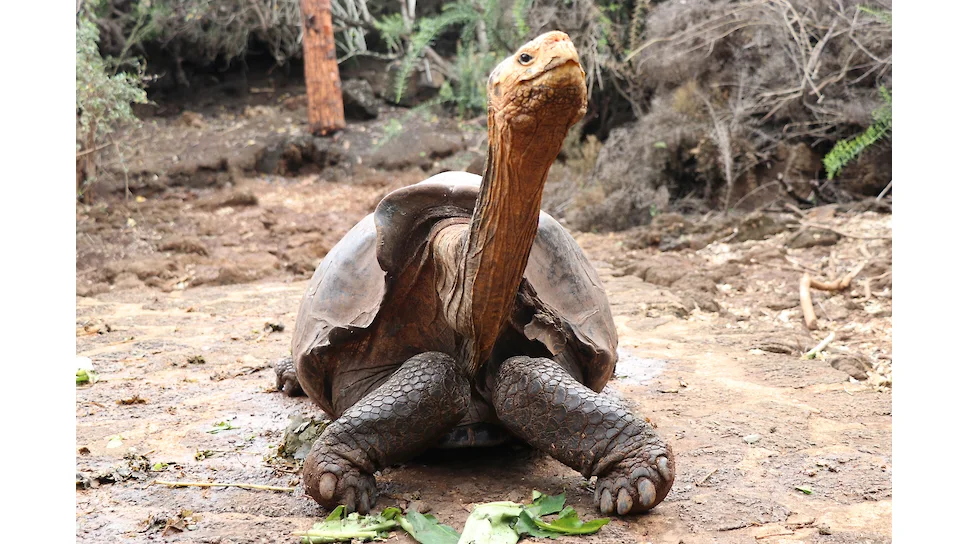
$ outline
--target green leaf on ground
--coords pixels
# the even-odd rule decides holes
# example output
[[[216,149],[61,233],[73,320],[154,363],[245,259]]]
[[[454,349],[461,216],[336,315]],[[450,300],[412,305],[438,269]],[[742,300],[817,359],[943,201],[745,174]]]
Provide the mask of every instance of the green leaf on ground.
[[[478,505],[471,513],[466,522],[458,544],[515,544],[520,538],[514,526],[523,509],[522,505],[507,501],[502,501]]]
[[[324,521],[314,524],[311,530],[294,534],[301,537],[304,544],[313,544],[349,541],[353,539],[370,540],[386,538],[391,530],[401,527],[420,544],[515,544],[524,536],[529,536],[554,539],[561,535],[582,535],[595,533],[610,520],[605,518],[582,522],[573,507],[565,507],[565,494],[550,496],[534,490],[531,504],[527,506],[509,501],[490,502],[476,506],[470,514],[460,535],[454,528],[442,524],[433,516],[412,510],[403,515],[399,508],[387,508],[378,516],[362,516],[357,513],[346,514],[345,506],[337,506]],[[541,517],[558,513],[558,518],[552,521],[543,521]]]
[[[794,488],[797,490],[803,493],[808,495],[812,495],[813,493],[813,489],[808,486],[799,486]]]
[[[79,385],[87,383],[94,383],[97,377],[95,373],[91,370],[85,369],[78,369],[76,372],[76,385]]]
[[[594,519],[587,522],[582,522],[573,507],[569,506],[563,509],[558,518],[549,523],[537,518],[532,519],[539,528],[546,530],[564,534],[573,535],[591,534],[596,532],[611,520],[604,518]]]
[[[564,506],[565,500],[565,493],[559,495],[553,496],[546,495],[534,489],[532,497],[532,504],[524,509],[533,517],[539,517],[560,512]]]
[[[514,526],[515,531],[522,536],[528,535],[541,538],[548,538],[555,539],[561,534],[556,532],[546,530],[538,527],[532,515],[525,511],[522,512]]]
[[[326,521],[339,520],[343,518],[345,514],[345,505],[339,505],[334,509],[326,519]]]
[[[357,513],[352,513],[344,516],[346,507],[341,505],[330,514],[325,521],[315,523],[309,531],[294,533],[301,538],[302,544],[314,544],[349,541],[353,539],[367,540],[382,539],[387,537],[389,531],[398,527],[399,525],[395,518],[399,515],[400,510],[396,508],[387,508],[378,516],[367,515],[363,517]]]
[[[215,424],[212,429],[205,432],[212,434],[216,434],[223,431],[239,428],[234,426],[230,423],[225,421],[220,421]]]
[[[451,527],[446,525],[440,524],[436,518],[429,514],[422,514],[414,510],[409,510],[405,517],[401,515],[397,515],[396,519],[402,528],[421,544],[457,544],[460,537],[459,533]]]

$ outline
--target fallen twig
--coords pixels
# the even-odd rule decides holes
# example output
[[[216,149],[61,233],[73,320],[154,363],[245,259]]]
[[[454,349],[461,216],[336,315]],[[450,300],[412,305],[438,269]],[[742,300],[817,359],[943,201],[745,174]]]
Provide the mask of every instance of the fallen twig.
[[[864,300],[865,302],[871,299],[872,297],[871,283],[871,279],[866,279],[861,284],[863,288],[864,292]]]
[[[805,272],[801,278],[799,291],[800,293],[801,307],[807,329],[814,330],[817,328],[817,319],[814,310],[810,292],[811,278],[809,274]]]
[[[229,482],[172,482],[156,480],[151,485],[165,485],[173,488],[184,487],[235,487],[247,489],[284,492],[291,493],[295,491],[295,488],[289,487],[283,487],[241,483]]]
[[[843,237],[858,239],[873,240],[888,240],[892,239],[892,236],[874,236],[856,235],[848,233],[836,228],[816,223],[801,220],[800,223],[805,226],[815,228],[831,231]]]
[[[793,212],[802,218],[806,218],[806,214],[804,211],[797,207],[789,203],[785,203],[784,208],[789,210]]]
[[[875,200],[879,201],[880,200],[885,196],[887,192],[891,190],[893,182],[893,180],[892,179],[889,183],[881,192],[876,198]]]
[[[839,280],[831,282],[824,282],[811,278],[810,286],[817,289],[828,291],[838,291],[847,288],[855,277],[859,274],[868,263],[865,261],[853,270],[846,274]]]
[[[784,255],[784,259],[800,269],[802,271],[806,271],[808,270],[819,274],[820,272],[818,269],[805,265],[797,261],[788,255]]]
[[[715,468],[711,471],[699,481],[695,482],[695,484],[697,487],[699,486],[708,480],[718,469],[718,468],[719,467]]]
[[[793,535],[796,533],[792,532],[787,532],[783,533],[773,533],[765,535],[755,536],[756,541],[757,540],[774,537],[779,536],[786,536]]]
[[[828,336],[823,339],[819,344],[803,355],[803,359],[813,359],[824,349],[832,342],[835,336],[835,333],[831,332]]]
[[[830,282],[826,282],[814,279],[805,271],[800,282],[800,293],[801,307],[806,327],[810,330],[815,330],[817,327],[817,320],[812,301],[810,291],[810,287],[827,291],[839,291],[847,288],[853,280],[867,265],[869,261],[865,261],[846,274],[841,279]]]

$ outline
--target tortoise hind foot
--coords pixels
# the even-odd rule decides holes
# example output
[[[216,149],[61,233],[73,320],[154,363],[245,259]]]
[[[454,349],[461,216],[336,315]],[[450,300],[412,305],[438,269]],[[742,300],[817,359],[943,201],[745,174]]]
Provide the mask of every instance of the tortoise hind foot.
[[[507,359],[500,368],[493,392],[494,405],[498,418],[515,434],[535,447],[583,474],[586,478],[598,476],[596,500],[603,514],[636,514],[650,509],[663,500],[671,488],[674,480],[674,461],[672,451],[656,433],[649,423],[632,413],[615,400],[595,392],[579,382],[557,363],[549,359],[518,356]]]
[[[452,357],[442,353],[430,352],[415,356],[408,360],[385,382],[353,405],[327,427],[315,442],[304,463],[304,483],[308,493],[328,510],[344,503],[349,511],[367,512],[375,505],[377,492],[373,473],[391,464],[403,462],[432,447],[465,416],[470,398],[470,384]]]
[[[290,397],[300,396],[305,394],[297,379],[294,363],[291,356],[286,356],[276,362],[275,366],[276,378],[276,387],[285,394]]]

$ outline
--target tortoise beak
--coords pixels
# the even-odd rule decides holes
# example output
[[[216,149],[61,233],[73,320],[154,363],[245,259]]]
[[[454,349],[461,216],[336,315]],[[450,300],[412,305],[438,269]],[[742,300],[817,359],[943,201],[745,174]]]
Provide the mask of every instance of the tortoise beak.
[[[578,53],[574,45],[566,34],[562,32],[550,32],[536,39],[543,42],[542,47],[546,52],[542,55],[545,63],[543,67],[535,76],[535,83],[544,84],[551,84],[555,86],[566,86],[572,84],[580,84],[584,85],[585,73],[581,66]]]

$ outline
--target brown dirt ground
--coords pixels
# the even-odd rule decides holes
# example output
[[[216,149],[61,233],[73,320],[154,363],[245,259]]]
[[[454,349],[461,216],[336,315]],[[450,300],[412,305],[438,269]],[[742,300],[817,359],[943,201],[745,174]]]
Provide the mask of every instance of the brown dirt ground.
[[[575,235],[604,279],[620,334],[621,362],[610,385],[655,425],[677,453],[676,485],[664,503],[645,516],[614,520],[594,536],[561,540],[590,543],[890,542],[892,517],[891,266],[891,215],[831,206],[813,210],[808,217],[769,214],[778,227],[747,234],[745,217],[727,221],[661,215],[650,227],[624,233]],[[272,363],[288,349],[298,303],[313,268],[339,237],[389,190],[425,178],[425,170],[361,171],[337,183],[316,177],[240,177],[231,187],[173,188],[140,199],[111,196],[77,210],[77,355],[91,358],[100,380],[76,390],[77,497],[77,536],[79,542],[296,542],[291,532],[306,529],[326,513],[300,490],[290,493],[226,488],[170,488],[151,484],[155,479],[236,482],[298,487],[300,475],[272,456],[292,415],[321,413],[306,398],[289,399],[274,391]],[[593,488],[574,472],[546,456],[517,448],[435,454],[384,471],[376,478],[382,492],[378,508],[419,501],[445,523],[460,529],[472,504],[498,500],[525,500],[532,489],[566,494],[583,517],[594,516]],[[863,262],[868,263],[848,289],[838,293],[813,292],[820,329],[806,331],[799,306],[798,283],[804,270],[823,279],[836,279]],[[837,334],[831,347],[818,360],[799,357],[832,331]],[[192,530],[164,529],[185,510],[192,511]],[[210,435],[214,424],[225,421],[237,428]],[[122,436],[120,447],[108,447],[116,435]],[[802,229],[804,222],[827,228]],[[267,323],[285,326],[274,333]]]

